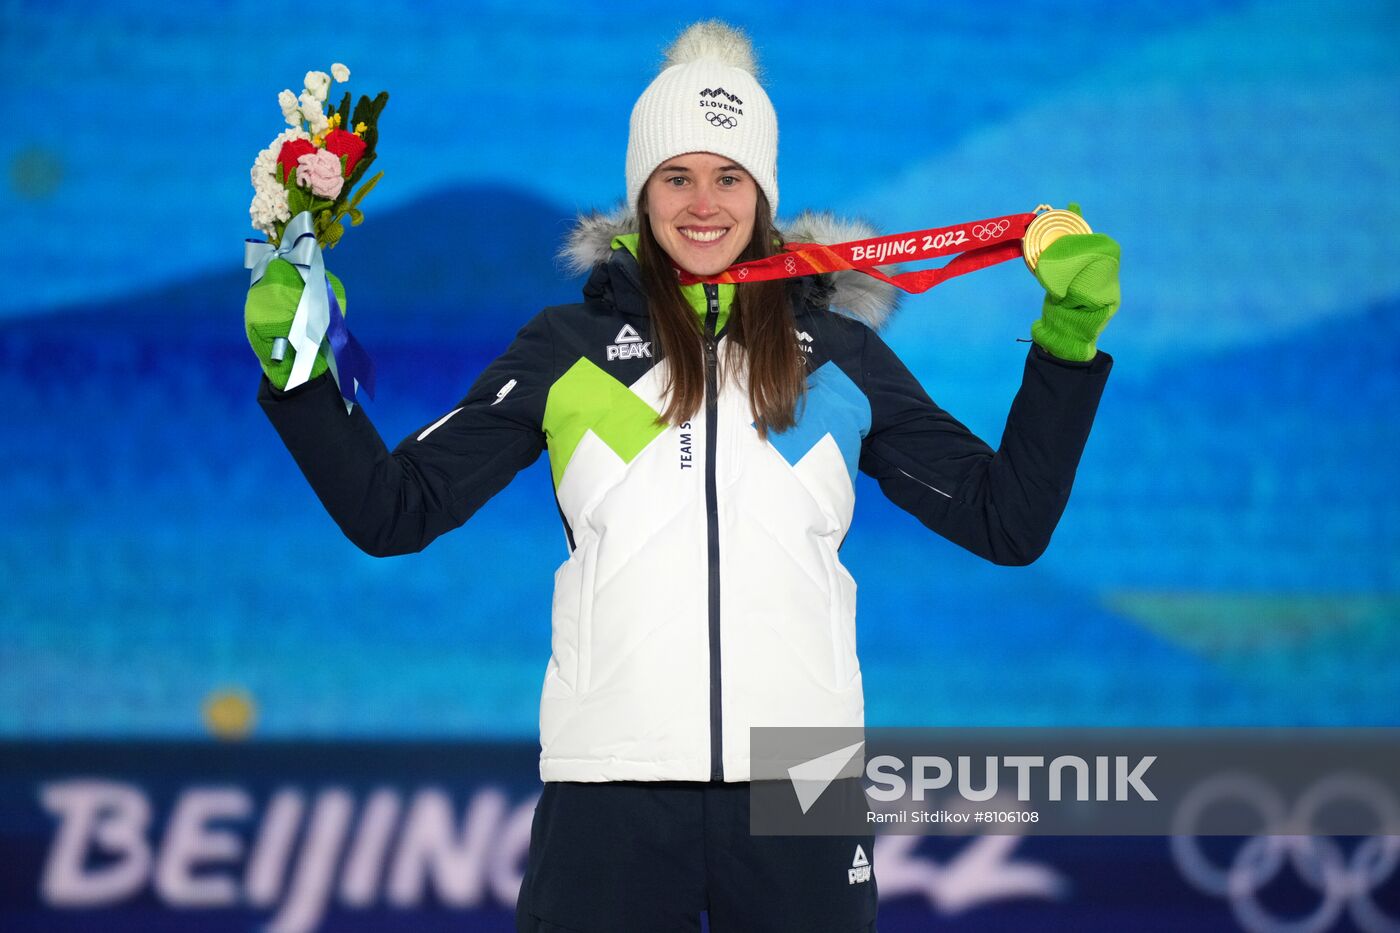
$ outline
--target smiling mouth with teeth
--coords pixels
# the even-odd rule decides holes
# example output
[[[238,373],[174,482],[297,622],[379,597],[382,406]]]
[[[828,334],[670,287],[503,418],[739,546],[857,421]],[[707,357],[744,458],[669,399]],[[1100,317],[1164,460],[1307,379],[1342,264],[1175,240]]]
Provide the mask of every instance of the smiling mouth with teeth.
[[[689,228],[678,228],[682,235],[688,239],[697,242],[712,242],[719,239],[728,232],[728,228],[724,228],[703,230],[697,230]]]

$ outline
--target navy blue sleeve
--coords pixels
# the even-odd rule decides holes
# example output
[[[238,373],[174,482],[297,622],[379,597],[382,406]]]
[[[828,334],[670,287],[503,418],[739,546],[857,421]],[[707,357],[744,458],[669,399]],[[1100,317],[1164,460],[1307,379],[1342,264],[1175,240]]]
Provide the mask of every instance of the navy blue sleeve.
[[[874,332],[868,332],[862,358],[863,387],[871,405],[871,428],[863,443],[859,467],[879,482],[884,494],[931,529],[968,550],[998,564],[1025,565],[1043,553],[1065,507],[1113,359],[1101,352],[1086,365],[1060,361],[1033,344],[997,450],[993,449],[935,403],[889,347]]]
[[[506,351],[486,368],[457,406],[408,436],[390,453],[360,404],[347,414],[336,385],[326,373],[288,393],[277,390],[263,377],[258,401],[329,514],[353,543],[376,557],[418,552],[440,535],[462,524],[520,471],[535,461],[546,446],[542,426],[546,398],[553,379],[552,340],[544,312],[523,327]]]

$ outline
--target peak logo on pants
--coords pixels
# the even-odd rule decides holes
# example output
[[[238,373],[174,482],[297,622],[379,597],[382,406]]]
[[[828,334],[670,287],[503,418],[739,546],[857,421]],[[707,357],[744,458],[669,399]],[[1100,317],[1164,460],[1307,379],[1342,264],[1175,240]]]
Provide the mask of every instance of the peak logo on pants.
[[[862,846],[858,844],[855,850],[852,867],[848,869],[848,886],[869,881],[871,877],[871,867]]]

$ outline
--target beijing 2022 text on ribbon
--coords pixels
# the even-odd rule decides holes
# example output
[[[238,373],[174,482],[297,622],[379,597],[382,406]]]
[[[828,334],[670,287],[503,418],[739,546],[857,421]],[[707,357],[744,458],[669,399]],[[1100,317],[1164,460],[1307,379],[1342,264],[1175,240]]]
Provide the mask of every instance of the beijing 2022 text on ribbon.
[[[681,284],[710,283],[732,284],[767,281],[846,270],[858,271],[911,293],[921,293],[951,278],[1022,256],[1033,271],[1043,250],[1059,236],[1093,232],[1077,213],[1041,205],[1034,212],[1006,215],[939,228],[869,238],[836,244],[791,243],[784,245],[784,252],[762,259],[739,263],[715,275],[699,276],[681,271]],[[877,267],[902,262],[914,262],[955,254],[954,260],[939,268],[888,274]]]

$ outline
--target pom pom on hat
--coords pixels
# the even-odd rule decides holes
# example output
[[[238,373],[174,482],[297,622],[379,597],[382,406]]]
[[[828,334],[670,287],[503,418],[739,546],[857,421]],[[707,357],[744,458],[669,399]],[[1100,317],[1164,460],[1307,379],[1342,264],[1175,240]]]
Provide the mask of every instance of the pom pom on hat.
[[[751,42],[743,32],[717,19],[691,24],[666,50],[662,68],[702,61],[710,61],[740,69],[757,78],[760,74]]]
[[[690,152],[709,152],[735,161],[750,173],[767,198],[772,216],[776,216],[778,201],[776,167],[778,132],[776,113],[755,75],[757,64],[752,44],[742,32],[716,19],[691,25],[667,48],[661,71],[638,99],[632,110],[626,160],[627,206],[635,211],[641,190],[655,169],[668,159]]]

